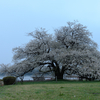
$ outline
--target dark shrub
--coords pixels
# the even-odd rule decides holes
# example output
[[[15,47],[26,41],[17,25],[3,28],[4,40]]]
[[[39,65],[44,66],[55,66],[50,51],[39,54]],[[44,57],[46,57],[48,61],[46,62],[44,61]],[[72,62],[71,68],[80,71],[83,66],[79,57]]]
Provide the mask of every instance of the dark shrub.
[[[8,76],[3,78],[4,85],[10,85],[14,84],[15,80],[16,80],[16,78],[12,76]]]
[[[0,79],[0,81],[3,81],[3,79]]]

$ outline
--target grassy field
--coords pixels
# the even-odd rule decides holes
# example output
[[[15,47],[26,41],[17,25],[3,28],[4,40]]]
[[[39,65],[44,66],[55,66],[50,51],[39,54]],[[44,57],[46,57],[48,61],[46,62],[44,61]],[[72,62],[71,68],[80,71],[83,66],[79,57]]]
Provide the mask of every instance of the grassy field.
[[[56,82],[54,81],[51,81],[47,82],[25,82],[21,85],[19,82],[17,85],[6,85],[2,87],[0,87],[0,100],[100,100],[100,82],[88,82],[72,81],[60,81]]]

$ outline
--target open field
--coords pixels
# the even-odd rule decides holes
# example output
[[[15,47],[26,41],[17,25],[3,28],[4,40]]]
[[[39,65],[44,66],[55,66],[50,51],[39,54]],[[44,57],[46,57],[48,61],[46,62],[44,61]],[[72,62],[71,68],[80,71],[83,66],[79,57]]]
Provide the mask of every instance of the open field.
[[[2,87],[0,87],[0,100],[100,100],[100,82],[91,82],[87,81],[89,82],[84,81],[86,82],[74,81],[59,81],[57,82],[53,81],[50,81],[46,82],[25,82],[21,85],[19,82],[17,85],[8,85],[8,86],[6,85]]]

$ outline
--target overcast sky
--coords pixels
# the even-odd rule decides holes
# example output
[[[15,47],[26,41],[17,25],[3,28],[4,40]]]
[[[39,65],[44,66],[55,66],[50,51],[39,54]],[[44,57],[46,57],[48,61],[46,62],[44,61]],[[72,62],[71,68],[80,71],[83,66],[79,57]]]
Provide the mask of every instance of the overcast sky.
[[[42,27],[47,29],[48,31],[48,33],[53,33],[53,31],[55,28],[59,28],[66,25],[68,21],[72,21],[77,20],[82,24],[87,27],[90,32],[92,32],[93,38],[92,38],[98,45],[100,50],[100,8],[100,0],[0,0],[0,64],[2,63],[6,64],[8,63],[12,63],[12,56],[13,58],[12,48],[19,46],[21,46],[29,42],[31,38],[31,37],[26,36],[28,35],[26,34],[35,30],[35,28],[39,28]]]

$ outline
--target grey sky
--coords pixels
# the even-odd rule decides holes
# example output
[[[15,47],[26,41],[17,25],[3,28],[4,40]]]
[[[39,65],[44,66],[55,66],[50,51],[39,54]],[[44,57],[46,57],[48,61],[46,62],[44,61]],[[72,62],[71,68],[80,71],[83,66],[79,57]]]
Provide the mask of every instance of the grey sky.
[[[21,46],[26,43],[30,41],[31,37],[29,37],[25,34],[35,30],[35,28],[39,28],[42,27],[47,29],[48,31],[48,33],[53,33],[53,29],[63,26],[67,25],[66,22],[71,21],[77,20],[82,24],[86,26],[91,33],[92,31],[93,38],[92,38],[99,46],[99,51],[100,49],[100,41],[99,37],[100,29],[100,0],[0,0],[0,63],[5,63],[3,64],[11,63],[13,54],[12,52],[12,48],[19,46]]]

